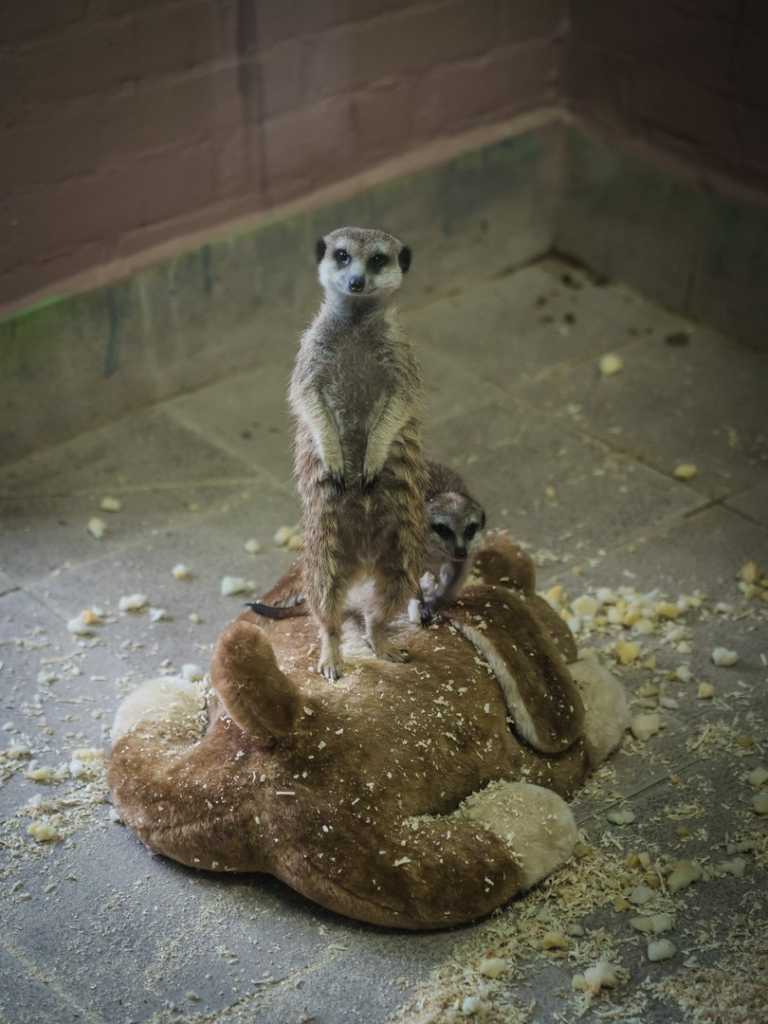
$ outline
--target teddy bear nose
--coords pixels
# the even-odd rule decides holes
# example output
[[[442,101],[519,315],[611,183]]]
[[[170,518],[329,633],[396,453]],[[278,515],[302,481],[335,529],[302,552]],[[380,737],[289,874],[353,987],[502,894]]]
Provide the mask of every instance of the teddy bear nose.
[[[356,275],[350,277],[348,282],[349,290],[353,292],[362,292],[365,285],[365,276]]]

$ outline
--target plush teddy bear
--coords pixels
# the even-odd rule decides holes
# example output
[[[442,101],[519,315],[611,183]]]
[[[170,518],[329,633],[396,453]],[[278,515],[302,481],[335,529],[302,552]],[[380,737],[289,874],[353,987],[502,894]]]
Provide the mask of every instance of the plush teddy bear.
[[[190,682],[166,677],[145,683],[119,706],[114,723],[109,783],[122,819],[152,850],[191,866],[212,871],[270,873],[326,908],[370,923],[414,929],[440,928],[482,917],[546,876],[570,857],[578,832],[565,799],[620,740],[628,716],[622,688],[593,658],[577,660],[574,642],[564,623],[535,592],[531,560],[503,535],[495,535],[477,559],[478,581],[429,629],[402,624],[408,663],[383,662],[356,650],[352,623],[345,651],[356,659],[339,682],[331,685],[314,671],[316,631],[309,617],[266,622],[247,611],[221,634],[211,662],[212,696]]]

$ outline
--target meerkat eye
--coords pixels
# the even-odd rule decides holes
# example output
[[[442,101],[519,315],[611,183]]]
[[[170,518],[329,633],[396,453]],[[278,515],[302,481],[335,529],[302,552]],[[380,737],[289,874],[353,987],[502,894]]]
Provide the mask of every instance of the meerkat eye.
[[[450,542],[454,540],[454,532],[447,526],[441,523],[432,523],[431,526],[432,531],[434,532],[444,540]]]
[[[389,258],[383,253],[375,253],[368,262],[369,268],[375,272],[377,272],[384,268],[389,262]]]
[[[346,266],[350,261],[350,256],[348,252],[344,249],[341,248],[334,251],[334,258],[339,266]]]
[[[475,536],[478,530],[478,525],[473,523],[467,526],[464,531],[464,537],[466,541],[471,541]]]

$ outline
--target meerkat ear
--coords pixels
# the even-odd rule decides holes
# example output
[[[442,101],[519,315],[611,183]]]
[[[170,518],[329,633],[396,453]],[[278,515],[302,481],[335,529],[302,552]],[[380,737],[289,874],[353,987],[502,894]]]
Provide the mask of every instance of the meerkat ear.
[[[315,250],[316,254],[316,259],[318,263],[321,262],[324,257],[326,250],[326,243],[323,238],[319,238],[316,242]]]
[[[402,273],[406,273],[411,265],[412,255],[411,249],[407,246],[403,246],[400,251],[398,256],[398,260]]]

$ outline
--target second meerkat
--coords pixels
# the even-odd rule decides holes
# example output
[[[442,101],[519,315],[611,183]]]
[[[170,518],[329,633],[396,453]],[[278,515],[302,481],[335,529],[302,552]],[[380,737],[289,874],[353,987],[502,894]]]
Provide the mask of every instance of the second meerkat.
[[[302,338],[290,385],[289,400],[297,421],[295,467],[304,516],[304,587],[308,605],[320,630],[319,671],[331,681],[342,675],[340,644],[342,619],[350,589],[364,578],[372,579],[374,597],[363,611],[367,641],[377,656],[399,660],[403,655],[386,640],[386,625],[417,591],[426,533],[425,470],[419,430],[424,387],[412,347],[400,328],[392,301],[411,263],[410,249],[393,236],[378,230],[347,227],[332,232],[317,242],[318,273],[326,296],[318,314]]]

